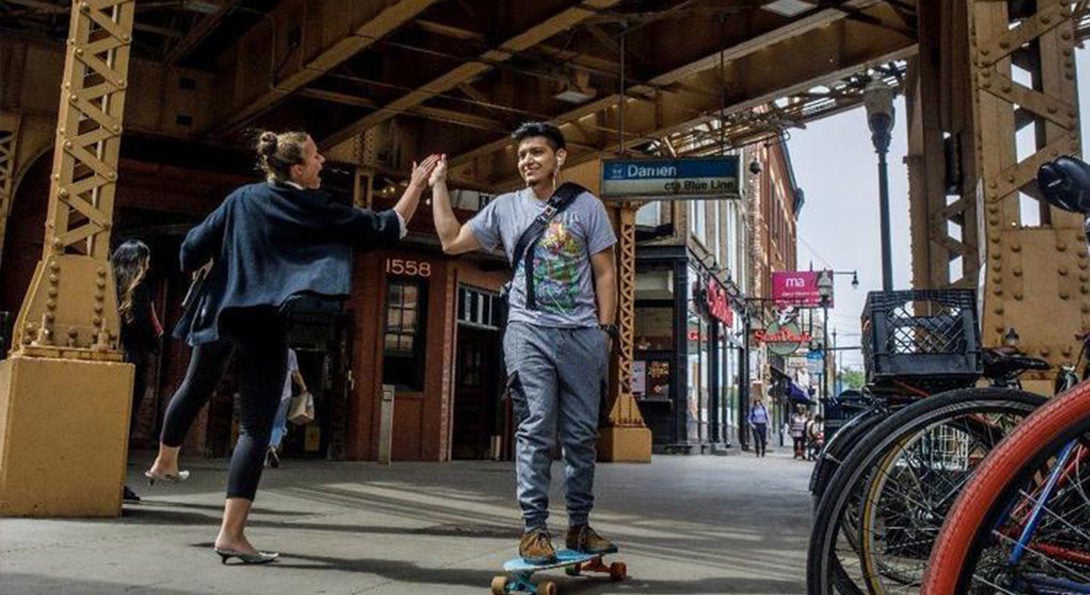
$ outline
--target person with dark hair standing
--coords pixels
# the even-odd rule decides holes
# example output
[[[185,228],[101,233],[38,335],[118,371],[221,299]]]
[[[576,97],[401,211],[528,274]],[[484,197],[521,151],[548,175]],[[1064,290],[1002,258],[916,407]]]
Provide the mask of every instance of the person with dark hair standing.
[[[163,332],[153,307],[151,290],[145,281],[150,264],[150,249],[144,242],[132,238],[118,246],[110,257],[115,276],[120,324],[120,338],[124,353],[124,361],[135,366],[129,429],[130,437],[135,430],[141,405],[147,388],[147,373],[153,354],[158,351],[158,342]],[[129,486],[124,486],[124,500],[138,503],[140,499]]]
[[[279,555],[256,550],[243,533],[258,486],[287,368],[288,344],[282,309],[298,296],[309,295],[346,298],[350,290],[350,257],[353,246],[382,246],[395,244],[404,234],[439,157],[435,154],[414,167],[408,188],[392,210],[377,213],[341,204],[319,190],[324,160],[310,136],[303,132],[263,133],[257,144],[258,161],[268,181],[244,186],[234,191],[212,214],[187,234],[180,251],[182,271],[192,272],[213,261],[192,316],[181,323],[188,342],[196,347],[186,378],[167,410],[161,444],[173,450],[174,464],[184,435],[222,374],[224,363],[216,359],[232,348],[237,359],[240,400],[240,433],[230,461],[223,520],[213,548],[224,563],[234,557],[245,563],[270,563]],[[153,467],[148,474],[168,472],[164,467]],[[212,346],[211,353],[197,351],[204,345]],[[205,368],[195,364],[199,361],[211,363]]]
[[[526,188],[497,197],[464,226],[455,219],[445,182],[446,162],[444,155],[432,176],[435,224],[445,253],[455,254],[502,245],[515,269],[509,296],[509,316],[503,340],[509,388],[518,420],[516,439],[517,496],[526,526],[518,547],[519,556],[532,563],[550,563],[557,558],[547,527],[551,456],[559,433],[565,462],[565,488],[569,526],[565,543],[567,548],[587,553],[611,553],[618,548],[590,527],[600,402],[612,344],[617,328],[614,323],[617,295],[614,262],[615,236],[603,203],[583,188],[567,189],[574,197],[567,207],[550,217],[539,240],[529,242],[524,259],[515,254],[521,236],[545,210],[558,185],[560,170],[567,155],[563,133],[550,123],[536,122],[522,125],[512,135],[517,145],[517,166]]]

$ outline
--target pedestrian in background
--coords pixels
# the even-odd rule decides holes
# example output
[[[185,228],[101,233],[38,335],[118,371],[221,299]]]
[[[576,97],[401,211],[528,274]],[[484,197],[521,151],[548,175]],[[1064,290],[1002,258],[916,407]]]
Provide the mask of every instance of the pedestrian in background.
[[[118,246],[111,256],[111,262],[115,276],[120,327],[120,339],[124,352],[124,361],[135,365],[129,428],[130,439],[136,428],[140,410],[147,387],[147,375],[150,362],[159,349],[159,340],[163,331],[154,310],[151,289],[146,281],[150,263],[151,251],[143,241],[129,239]],[[139,503],[139,498],[127,484],[123,489],[124,500]]]
[[[767,445],[768,426],[770,422],[769,412],[763,403],[760,397],[755,397],[752,402],[748,418],[748,422],[751,428],[754,438],[754,444],[755,456],[760,457],[764,457],[766,453]]]
[[[296,353],[294,349],[289,348],[287,364],[288,373],[285,379],[279,407],[276,416],[270,438],[270,442],[266,456],[265,465],[275,468],[279,467],[281,463],[279,455],[283,438],[287,433],[287,418],[294,394],[293,386],[297,388],[298,394],[303,394],[308,390],[300,371]]]
[[[807,426],[808,459],[814,461],[824,446],[824,417],[820,414],[816,414]]]
[[[792,416],[790,422],[790,435],[793,441],[794,458],[801,459],[805,459],[806,437],[806,429],[809,422],[809,418],[803,405],[798,405],[795,412]]]
[[[180,251],[182,271],[193,272],[213,260],[196,313],[184,330],[188,342],[193,346],[210,345],[234,349],[237,360],[240,400],[240,433],[230,461],[223,520],[213,548],[224,563],[235,557],[245,563],[266,563],[277,559],[278,553],[258,551],[243,534],[260,479],[287,371],[287,335],[283,309],[301,294],[343,298],[349,296],[352,246],[391,246],[407,233],[406,223],[413,215],[439,156],[433,155],[414,168],[409,186],[392,210],[378,213],[345,205],[319,190],[324,159],[310,135],[302,132],[264,133],[257,142],[258,161],[267,181],[237,188],[214,212],[187,234]],[[163,445],[177,449],[211,391],[182,392],[180,388],[164,422]],[[221,361],[202,369],[191,361],[187,376],[190,386],[205,387],[216,384],[223,372]]]

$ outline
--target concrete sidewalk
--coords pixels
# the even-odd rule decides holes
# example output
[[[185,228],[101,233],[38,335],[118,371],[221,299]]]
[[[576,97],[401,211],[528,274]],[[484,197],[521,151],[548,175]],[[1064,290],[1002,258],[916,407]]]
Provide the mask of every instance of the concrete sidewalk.
[[[266,469],[247,535],[258,548],[282,552],[281,560],[268,566],[221,565],[211,548],[221,514],[226,460],[182,459],[194,475],[181,485],[148,487],[141,476],[150,455],[130,464],[129,480],[144,502],[126,506],[122,518],[105,520],[0,519],[0,592],[6,593],[310,593],[484,593],[505,560],[514,556],[521,525],[514,497],[514,471],[510,463],[481,462],[372,464],[285,460],[282,469]],[[788,448],[767,457],[656,456],[651,465],[603,464],[598,467],[593,525],[622,548],[617,558],[627,562],[630,578],[622,583],[548,573],[564,593],[805,593],[805,553],[809,524],[808,477],[812,464],[791,460]],[[552,519],[554,542],[562,544],[566,521],[563,513],[562,466],[553,465]]]

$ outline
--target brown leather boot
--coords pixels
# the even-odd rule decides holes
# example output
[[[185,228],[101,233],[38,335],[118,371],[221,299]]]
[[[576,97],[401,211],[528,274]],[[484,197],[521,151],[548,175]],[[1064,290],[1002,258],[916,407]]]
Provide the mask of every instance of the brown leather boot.
[[[617,547],[607,539],[601,536],[588,525],[579,525],[570,528],[567,534],[566,541],[566,548],[582,553],[591,554],[605,554],[617,552]]]
[[[550,535],[545,527],[535,527],[526,531],[521,537],[518,550],[520,557],[532,564],[549,564],[557,561],[555,549],[552,544]]]

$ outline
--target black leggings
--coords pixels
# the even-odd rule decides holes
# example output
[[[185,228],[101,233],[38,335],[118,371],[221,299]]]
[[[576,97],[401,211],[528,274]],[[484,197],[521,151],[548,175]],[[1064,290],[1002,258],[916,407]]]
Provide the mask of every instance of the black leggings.
[[[142,351],[125,349],[123,361],[134,364],[134,378],[129,430],[130,438],[136,428],[139,417],[139,413],[145,394],[147,387],[147,374],[149,366],[150,355]]]
[[[192,350],[185,377],[172,397],[166,409],[160,441],[168,447],[180,447],[183,443],[186,435],[201,410],[207,403],[222,378],[234,350],[233,344],[223,339],[217,342],[196,345]]]
[[[230,461],[226,497],[254,500],[263,467],[272,427],[281,396],[287,365],[287,335],[281,318],[274,308],[255,307],[225,312],[220,319],[221,341],[196,347],[185,379],[168,407],[162,440],[166,446],[180,446],[186,432],[221,378],[231,349],[237,353],[237,369],[240,400],[240,433]]]
[[[756,454],[762,455],[766,452],[767,444],[767,424],[753,424],[754,447]]]

